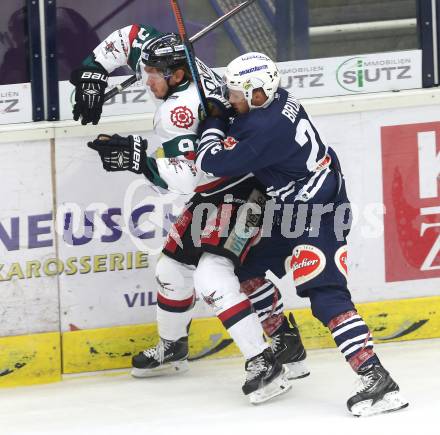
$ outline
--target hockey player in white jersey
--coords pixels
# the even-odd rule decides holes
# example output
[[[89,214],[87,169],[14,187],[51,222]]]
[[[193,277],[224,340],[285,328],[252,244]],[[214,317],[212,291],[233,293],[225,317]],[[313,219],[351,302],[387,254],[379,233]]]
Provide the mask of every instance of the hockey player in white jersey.
[[[295,378],[309,374],[302,362],[305,354],[294,320],[290,324],[281,313],[282,305],[278,290],[264,278],[265,269],[243,268],[246,279],[238,279],[233,270],[239,270],[254,239],[245,240],[239,253],[228,248],[227,239],[213,244],[216,235],[203,233],[201,243],[192,240],[188,225],[196,207],[204,202],[216,205],[220,216],[222,212],[225,192],[233,194],[236,200],[232,205],[263,198],[254,179],[249,175],[235,178],[213,177],[196,170],[192,161],[196,148],[199,103],[197,93],[188,73],[180,41],[173,35],[159,35],[151,28],[133,26],[118,31],[118,37],[99,46],[83,69],[73,73],[72,81],[77,87],[75,117],[83,116],[82,122],[98,122],[104,86],[101,82],[96,86],[89,79],[116,68],[114,49],[109,55],[108,46],[116,48],[126,62],[137,65],[150,89],[158,99],[165,100],[155,114],[154,126],[163,146],[163,156],[158,158],[146,155],[147,142],[141,138],[130,136],[126,138],[102,135],[89,146],[99,152],[105,169],[111,171],[128,170],[146,176],[152,183],[179,193],[197,192],[174,226],[168,237],[163,255],[158,262],[156,274],[159,285],[157,317],[160,341],[156,347],[142,352],[133,358],[133,376],[152,376],[163,370],[186,371],[188,347],[187,331],[194,302],[193,284],[203,299],[210,304],[233,338],[245,357],[248,376],[242,391],[251,396],[251,402],[260,402],[286,391],[289,387],[285,375],[262,336],[255,311],[265,327],[266,332],[274,338],[274,351],[281,362],[289,364]],[[200,62],[202,77],[209,93],[215,76]],[[124,31],[127,36],[125,46],[119,50],[116,41],[124,41]],[[253,293],[258,295],[253,310],[250,303]],[[211,282],[213,274],[222,278],[215,283]],[[135,38],[141,34],[144,41],[141,45]],[[136,51],[138,59],[143,53],[142,63],[136,61]],[[183,248],[177,241],[183,241]]]

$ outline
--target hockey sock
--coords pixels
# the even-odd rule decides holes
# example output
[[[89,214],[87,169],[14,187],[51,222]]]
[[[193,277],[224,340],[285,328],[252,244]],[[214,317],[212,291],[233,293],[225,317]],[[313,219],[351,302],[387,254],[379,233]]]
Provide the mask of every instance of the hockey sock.
[[[193,278],[193,269],[190,267],[166,256],[161,256],[156,266],[156,279],[159,285],[157,296],[157,318],[158,332],[160,337],[168,340],[175,341],[183,337],[188,335],[187,329],[192,317],[195,298]]]
[[[180,312],[172,311],[162,308],[165,306],[158,303],[157,310],[157,321],[158,333],[160,337],[168,340],[175,341],[188,335],[188,326],[191,321],[193,312],[193,302],[187,306],[185,310]],[[183,301],[173,301],[178,303]]]
[[[237,305],[219,314],[218,317],[226,328],[227,328],[228,332],[240,350],[246,360],[247,360],[259,354],[269,347],[268,343],[266,343],[263,337],[261,326],[256,315],[250,311],[250,306],[248,306],[249,312],[245,306],[248,301],[243,301],[243,303]]]
[[[272,336],[287,320],[283,313],[283,304],[281,294],[278,289],[272,282],[262,277],[257,277],[245,281],[240,284],[240,291],[246,294],[252,304],[253,308],[257,315],[267,336]]]
[[[202,298],[213,310],[230,334],[232,338],[246,359],[250,359],[264,351],[268,346],[263,337],[263,330],[257,316],[253,311],[249,299],[240,290],[240,283],[234,271],[234,264],[227,258],[204,252],[194,274],[194,281],[195,287]]]
[[[331,332],[336,344],[354,371],[358,372],[361,367],[375,362],[380,363],[373,349],[373,339],[370,331],[360,315],[356,311],[351,310],[334,317],[327,325]]]

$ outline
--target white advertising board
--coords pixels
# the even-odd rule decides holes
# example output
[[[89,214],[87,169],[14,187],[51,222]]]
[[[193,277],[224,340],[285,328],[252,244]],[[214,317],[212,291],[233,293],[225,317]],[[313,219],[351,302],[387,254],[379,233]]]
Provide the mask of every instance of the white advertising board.
[[[363,302],[440,295],[440,198],[439,189],[440,113],[437,106],[422,107],[321,116],[314,118],[315,123],[329,145],[335,149],[340,159],[354,213],[354,220],[348,240],[348,266],[349,288],[355,302]],[[286,307],[303,307],[309,305],[307,300],[302,300],[295,296],[294,287],[289,272],[278,284],[282,289]]]
[[[352,114],[321,116],[316,119],[318,126],[324,133],[328,142],[338,152],[347,182],[347,190],[355,212],[355,220],[349,238],[349,278],[350,288],[356,301],[369,301],[440,295],[440,248],[438,239],[440,223],[440,200],[438,188],[440,137],[440,114],[437,105],[413,108],[363,112]]]
[[[27,122],[32,122],[32,108],[31,83],[19,83],[21,84],[0,85],[0,124],[7,124]]]
[[[2,199],[0,210],[0,336],[4,336],[55,331],[59,330],[58,293],[56,265],[56,253],[53,232],[51,162],[50,142],[47,140],[22,143],[0,143],[0,195]]]
[[[437,193],[422,206],[415,218],[405,207],[400,211],[398,200],[389,193],[384,196],[395,183],[393,162],[402,163],[409,159],[414,168],[404,176],[405,192],[411,192],[410,186],[429,183],[425,180],[427,172],[417,166],[417,162],[437,158],[432,143],[440,137],[440,121],[437,108],[433,106],[420,109],[399,109],[317,117],[315,121],[329,143],[339,154],[347,182],[347,189],[353,205],[355,218],[349,240],[349,284],[355,301],[359,302],[427,296],[439,294],[440,261],[428,258],[430,265],[427,270],[422,270],[424,259],[438,253],[439,249],[434,246],[437,229],[426,229],[425,237],[420,237],[422,221],[418,221],[430,211],[439,211]],[[175,197],[159,194],[133,174],[109,174],[104,172],[95,154],[82,145],[78,139],[67,139],[57,144],[58,190],[58,208],[71,202],[80,206],[81,223],[75,235],[84,235],[84,210],[102,209],[95,216],[95,223],[105,222],[101,234],[95,227],[94,237],[74,246],[59,238],[59,250],[61,259],[75,258],[78,265],[83,257],[103,256],[95,260],[95,270],[81,271],[60,277],[61,301],[63,330],[154,321],[155,316],[156,288],[154,277],[154,266],[163,240],[161,227],[168,228],[170,223],[167,214],[176,215],[179,207]],[[139,233],[129,230],[117,233],[108,218],[109,209],[114,213],[112,220],[126,226],[127,217],[140,210],[141,235],[150,231],[151,238],[139,239]],[[295,294],[290,273],[281,282],[286,307],[308,306],[308,301],[299,299]],[[132,252],[133,259],[136,251],[148,252],[148,267],[126,269],[127,252]],[[210,315],[210,311],[199,302],[196,316]],[[122,255],[120,270],[110,270],[115,263],[117,254]],[[406,134],[407,124],[413,132],[407,136],[405,148],[402,148],[402,134]],[[398,226],[401,218],[414,219],[402,229]],[[405,244],[410,241],[416,254],[414,259]],[[420,140],[427,141],[426,156],[419,154],[423,148]],[[429,172],[435,178],[439,173],[435,164]],[[413,226],[414,230],[411,240],[405,231]],[[393,263],[393,258],[399,258],[399,265]]]
[[[282,62],[277,64],[282,75],[281,86],[293,93],[298,98],[310,98],[409,89],[422,88],[422,77],[421,50],[407,50],[402,51],[338,57]],[[154,102],[140,81],[139,81],[103,105],[103,116],[153,112],[155,108]],[[60,119],[71,119],[74,100],[74,87],[67,81],[63,81],[59,83],[60,107]],[[110,77],[108,90],[113,85],[121,83],[130,76]],[[214,68],[221,75],[225,68]]]
[[[156,107],[154,101],[149,93],[139,80],[132,85],[105,103],[103,107],[103,116],[121,115],[143,113],[153,113]],[[67,120],[72,119],[72,111],[75,100],[75,87],[68,81],[60,81],[59,86],[60,120]],[[130,76],[118,76],[109,78],[109,85],[107,91],[114,85],[121,83]]]
[[[281,86],[291,92],[299,99],[330,96],[347,95],[376,92],[420,88],[422,87],[422,75],[421,50],[408,50],[404,51],[327,58],[285,62],[277,63],[281,73]]]
[[[60,260],[65,270],[60,276],[61,331],[127,324],[155,322],[156,314],[156,283],[154,271],[167,231],[188,197],[171,194],[150,185],[146,179],[129,172],[108,173],[103,170],[99,156],[85,145],[90,138],[68,138],[58,140],[56,149],[58,225],[57,234]],[[209,309],[199,302],[196,317],[210,315]],[[146,132],[137,132],[148,139],[150,145],[154,151],[154,139]]]
[[[62,331],[151,322],[155,320],[156,288],[154,269],[167,230],[186,198],[163,193],[132,173],[105,173],[95,152],[86,147],[86,142],[94,138],[58,138],[55,145],[56,188],[56,213],[52,213],[52,190],[50,150],[49,142],[7,143],[0,145],[1,183],[4,202],[0,217],[0,240],[2,252],[0,275],[2,335],[55,330],[60,316]],[[356,218],[349,239],[349,283],[355,302],[361,302],[438,295],[440,286],[439,197],[438,188],[440,137],[440,118],[437,105],[319,116],[314,121],[340,158]],[[308,301],[297,298],[289,274],[281,282],[286,307],[308,306]],[[209,309],[199,301],[195,317],[210,315]],[[155,141],[150,132],[139,132],[148,137],[152,152]]]

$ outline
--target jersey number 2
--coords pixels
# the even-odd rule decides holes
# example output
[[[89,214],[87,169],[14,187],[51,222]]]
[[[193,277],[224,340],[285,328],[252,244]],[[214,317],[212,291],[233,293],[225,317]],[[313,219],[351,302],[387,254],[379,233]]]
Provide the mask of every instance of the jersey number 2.
[[[316,135],[312,125],[308,119],[302,118],[298,123],[296,131],[295,140],[301,147],[309,143],[311,144],[311,150],[306,164],[309,171],[314,171],[317,166],[317,158],[319,150],[319,144],[316,138]]]

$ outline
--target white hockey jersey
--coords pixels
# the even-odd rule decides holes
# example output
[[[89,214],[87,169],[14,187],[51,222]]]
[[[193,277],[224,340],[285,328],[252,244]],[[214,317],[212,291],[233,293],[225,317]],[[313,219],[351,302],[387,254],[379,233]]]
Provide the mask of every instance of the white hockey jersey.
[[[199,97],[195,84],[191,82],[185,82],[180,85],[169,97],[158,106],[154,118],[154,131],[160,142],[158,151],[155,156],[148,157],[155,160],[159,177],[157,184],[164,188],[165,184],[170,191],[181,194],[185,194],[209,190],[223,183],[226,177],[217,177],[207,174],[196,168],[194,161],[198,145],[197,130],[199,122]],[[127,65],[134,71],[136,70],[143,45],[162,34],[154,28],[146,25],[131,25],[115,31],[96,47],[92,54],[83,63],[90,66],[97,62],[110,73],[120,66]],[[221,83],[221,78],[197,58],[197,63],[202,83],[204,87],[206,96],[220,98],[214,91]]]

